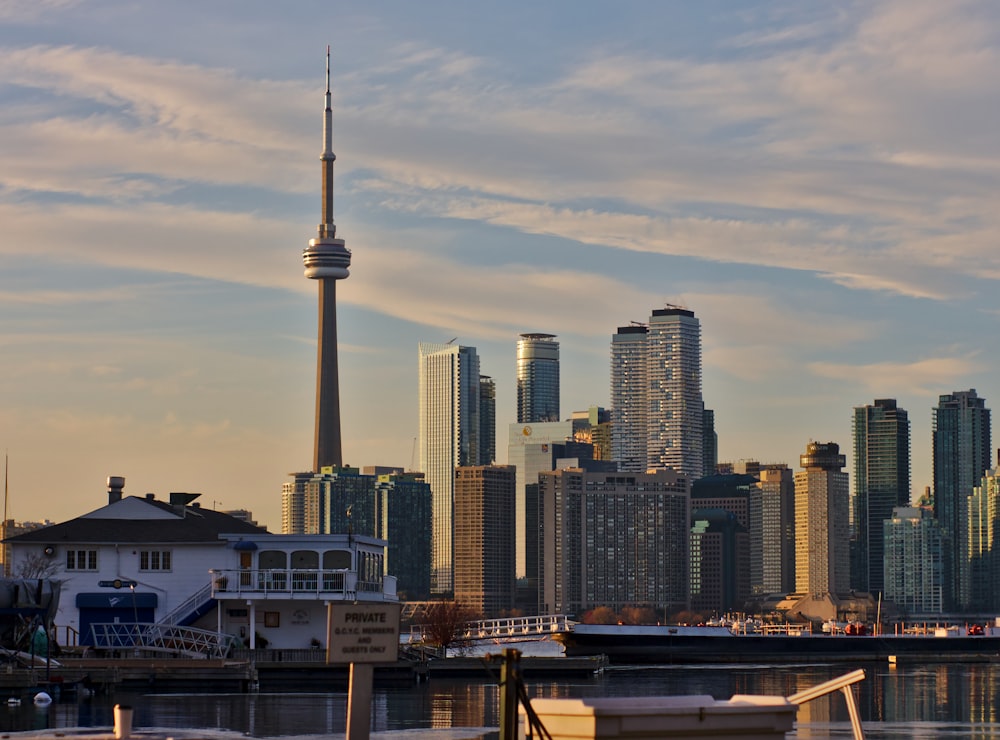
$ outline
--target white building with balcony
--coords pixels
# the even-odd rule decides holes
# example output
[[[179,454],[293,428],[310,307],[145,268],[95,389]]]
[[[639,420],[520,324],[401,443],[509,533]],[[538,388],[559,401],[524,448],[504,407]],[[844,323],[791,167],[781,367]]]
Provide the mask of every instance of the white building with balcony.
[[[65,644],[120,646],[164,644],[165,629],[182,627],[213,634],[213,651],[239,642],[248,647],[301,648],[325,646],[327,605],[337,601],[366,602],[396,601],[395,578],[384,574],[385,542],[372,537],[343,535],[277,535],[223,513],[201,508],[194,500],[200,494],[172,493],[167,503],[148,494],[144,497],[122,497],[123,478],[109,478],[109,504],[71,520],[8,538],[14,574],[51,578],[61,582],[61,598],[54,622],[58,641]]]

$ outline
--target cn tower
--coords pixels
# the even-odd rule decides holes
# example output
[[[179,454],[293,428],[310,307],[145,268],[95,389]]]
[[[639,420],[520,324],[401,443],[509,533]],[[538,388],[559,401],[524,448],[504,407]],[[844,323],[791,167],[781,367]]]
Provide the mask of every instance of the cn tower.
[[[336,282],[348,277],[351,255],[343,240],[336,238],[336,227],[334,223],[334,163],[336,158],[332,148],[332,113],[330,83],[330,51],[328,45],[326,61],[326,86],[323,134],[324,144],[321,156],[322,186],[322,213],[317,235],[303,251],[304,276],[318,281],[319,291],[317,371],[315,437],[313,471],[318,472],[325,466],[342,467],[342,454],[337,347]]]

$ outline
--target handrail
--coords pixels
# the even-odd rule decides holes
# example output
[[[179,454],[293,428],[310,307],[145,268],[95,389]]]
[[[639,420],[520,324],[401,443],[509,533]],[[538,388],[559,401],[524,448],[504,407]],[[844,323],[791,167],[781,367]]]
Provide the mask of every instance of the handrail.
[[[851,687],[866,677],[864,669],[858,669],[852,672],[830,680],[787,697],[788,701],[796,705],[800,705],[839,690],[844,694],[855,740],[864,740],[864,734],[854,693]]]
[[[164,625],[175,625],[182,619],[190,614],[196,607],[200,606],[205,602],[211,600],[213,587],[211,581],[200,588],[183,601],[176,607],[160,619],[158,623]]]
[[[72,646],[73,647],[77,646],[79,641],[79,631],[71,625],[65,625],[65,637],[63,645],[68,647]]]

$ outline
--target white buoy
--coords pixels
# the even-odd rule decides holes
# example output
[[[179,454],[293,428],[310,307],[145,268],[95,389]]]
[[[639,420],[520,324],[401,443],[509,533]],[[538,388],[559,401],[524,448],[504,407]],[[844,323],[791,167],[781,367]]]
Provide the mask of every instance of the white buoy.
[[[52,698],[47,692],[41,691],[35,695],[33,700],[36,705],[42,706],[47,705],[52,703]]]
[[[13,697],[7,698],[7,705],[13,707],[20,706],[21,702],[20,698]]]

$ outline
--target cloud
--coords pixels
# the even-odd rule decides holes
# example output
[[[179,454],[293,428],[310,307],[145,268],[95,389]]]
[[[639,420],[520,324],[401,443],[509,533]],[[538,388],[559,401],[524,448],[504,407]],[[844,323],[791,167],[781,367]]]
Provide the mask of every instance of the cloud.
[[[886,361],[875,363],[854,365],[843,363],[815,362],[808,365],[809,370],[820,377],[836,380],[849,380],[853,383],[861,383],[874,397],[911,395],[925,397],[936,397],[945,388],[961,386],[964,378],[985,369],[981,362],[977,361],[974,355],[963,357],[944,357],[928,358],[906,363]]]

